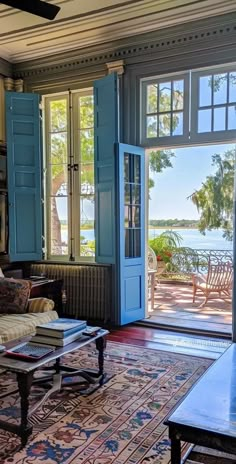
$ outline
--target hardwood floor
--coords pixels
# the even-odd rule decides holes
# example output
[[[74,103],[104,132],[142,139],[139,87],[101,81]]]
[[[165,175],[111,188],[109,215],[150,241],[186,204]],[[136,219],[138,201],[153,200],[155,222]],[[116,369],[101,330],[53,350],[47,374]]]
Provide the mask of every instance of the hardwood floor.
[[[111,329],[107,340],[115,341],[121,343],[134,345],[159,350],[172,352],[195,356],[205,357],[212,359],[216,359],[230,346],[231,342],[230,340],[225,340],[221,338],[214,338],[187,334],[148,327],[143,327],[133,324],[117,329]]]

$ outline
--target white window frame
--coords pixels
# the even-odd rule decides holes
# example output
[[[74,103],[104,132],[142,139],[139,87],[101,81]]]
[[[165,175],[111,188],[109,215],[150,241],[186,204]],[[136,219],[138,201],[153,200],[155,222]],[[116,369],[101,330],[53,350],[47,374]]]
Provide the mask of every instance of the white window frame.
[[[141,79],[141,83],[140,88],[141,93],[140,97],[141,103],[141,123],[140,132],[141,136],[140,141],[141,145],[147,147],[159,147],[178,146],[188,141],[189,137],[189,72],[182,73],[175,73],[159,76],[161,77],[156,77]],[[183,135],[172,135],[160,137],[153,137],[149,138],[146,136],[147,124],[146,126],[147,116],[146,108],[147,98],[147,89],[148,85],[156,84],[158,85],[168,80],[171,81],[180,80],[181,78],[184,82],[184,96],[183,119]],[[162,113],[156,112],[157,116]],[[173,109],[169,113],[173,114]]]
[[[200,77],[208,76],[211,75],[228,73],[232,72],[236,72],[236,64],[220,66],[215,67],[207,68],[202,70],[192,71],[191,74],[191,129],[190,138],[191,142],[204,143],[212,143],[210,142],[219,143],[231,142],[235,141],[236,135],[236,129],[227,129],[220,131],[215,131],[200,133],[198,133],[198,109],[212,109],[212,116],[214,112],[214,108],[226,107],[226,116],[227,114],[227,109],[229,106],[233,106],[233,103],[229,103],[229,87],[227,81],[227,100],[225,104],[214,105],[212,100],[212,105],[207,105],[201,108],[199,104],[200,96]],[[227,122],[227,115],[226,120]]]
[[[44,218],[45,240],[45,258],[49,260],[62,261],[91,262],[95,262],[95,256],[80,256],[80,233],[78,234],[80,230],[80,186],[81,172],[78,131],[79,123],[79,117],[77,105],[78,99],[82,96],[86,96],[93,95],[93,89],[86,89],[76,90],[71,92],[71,99],[68,92],[46,95],[43,96],[43,106],[44,148],[44,177],[43,181],[44,187]],[[51,177],[49,171],[50,139],[49,125],[50,123],[50,102],[61,99],[67,100],[67,164],[69,164],[69,156],[71,151],[73,154],[73,163],[78,165],[78,171],[73,171],[72,181],[70,184],[70,175],[68,175],[67,183],[68,189],[68,200],[67,204],[68,218],[68,254],[64,255],[56,255],[51,253],[51,209],[50,205]],[[72,110],[72,117],[69,115]],[[72,109],[69,108],[72,104]]]

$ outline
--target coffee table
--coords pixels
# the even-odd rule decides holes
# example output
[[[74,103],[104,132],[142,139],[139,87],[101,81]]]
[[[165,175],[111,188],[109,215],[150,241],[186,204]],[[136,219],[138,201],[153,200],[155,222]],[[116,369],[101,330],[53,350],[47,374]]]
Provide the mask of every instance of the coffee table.
[[[21,420],[19,425],[10,423],[0,420],[0,428],[18,435],[21,439],[21,448],[27,444],[28,438],[32,432],[32,427],[29,423],[28,419],[44,402],[49,396],[62,388],[62,381],[64,377],[68,377],[78,376],[85,380],[87,384],[94,384],[96,389],[103,384],[104,376],[104,351],[106,344],[106,336],[109,332],[104,329],[100,329],[96,336],[90,337],[85,336],[62,348],[58,348],[53,352],[35,362],[19,360],[0,354],[0,368],[4,368],[8,371],[16,374],[18,388],[13,391],[0,394],[0,399],[14,393],[19,391],[21,407]],[[70,366],[64,365],[60,363],[60,358],[65,355],[72,352],[77,351],[83,347],[92,343],[95,342],[98,353],[98,371],[95,372],[88,369],[78,369]],[[29,412],[29,397],[32,384],[43,384],[50,381],[52,379],[52,386],[45,394],[41,400]],[[34,375],[36,370],[43,367],[44,371],[48,369],[52,372],[45,376],[35,378]],[[27,340],[30,338],[16,341],[7,344],[7,348],[14,346],[19,343]],[[54,361],[54,366],[45,366]],[[69,386],[68,381],[65,386]]]

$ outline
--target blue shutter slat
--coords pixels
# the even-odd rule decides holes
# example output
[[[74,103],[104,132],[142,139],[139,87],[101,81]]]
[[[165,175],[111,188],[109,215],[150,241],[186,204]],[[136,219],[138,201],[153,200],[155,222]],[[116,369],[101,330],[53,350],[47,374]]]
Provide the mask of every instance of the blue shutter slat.
[[[38,260],[42,258],[42,215],[41,192],[41,153],[39,99],[39,95],[22,93],[6,92],[6,118],[7,140],[7,159],[8,181],[9,217],[9,255],[11,261],[17,261]]]

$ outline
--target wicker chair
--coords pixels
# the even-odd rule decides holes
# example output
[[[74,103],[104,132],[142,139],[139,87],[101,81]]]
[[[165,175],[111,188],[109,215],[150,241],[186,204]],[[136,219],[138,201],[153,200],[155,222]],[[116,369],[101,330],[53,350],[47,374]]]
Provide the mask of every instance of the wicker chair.
[[[233,269],[232,262],[221,263],[217,264],[212,264],[209,262],[207,275],[201,275],[197,274],[192,276],[193,286],[193,303],[195,302],[195,298],[197,291],[201,291],[204,295],[205,299],[200,306],[201,307],[205,306],[209,298],[216,298],[216,295],[210,295],[218,292],[218,297],[223,299],[231,296],[231,292],[233,277]]]

